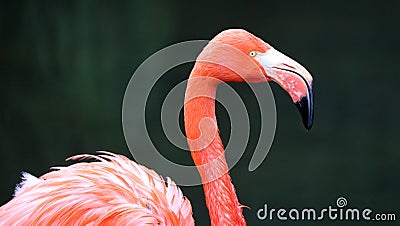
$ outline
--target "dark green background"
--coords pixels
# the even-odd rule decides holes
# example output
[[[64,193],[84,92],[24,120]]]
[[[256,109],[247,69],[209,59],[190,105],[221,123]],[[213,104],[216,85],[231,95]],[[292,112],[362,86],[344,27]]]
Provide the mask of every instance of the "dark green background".
[[[276,85],[272,85],[276,100],[278,120],[276,135],[271,151],[261,167],[251,173],[246,170],[259,134],[257,113],[251,113],[252,137],[245,155],[232,171],[232,176],[241,203],[248,206],[244,213],[249,225],[262,225],[272,222],[256,220],[256,211],[266,203],[275,208],[298,208],[335,206],[336,199],[341,196],[347,197],[349,207],[370,208],[376,212],[395,212],[399,219],[400,187],[400,151],[398,147],[400,107],[398,102],[400,81],[399,68],[399,19],[400,1],[267,1],[259,2],[231,0],[223,2],[205,1],[190,2],[186,1],[134,1],[109,3],[89,1],[57,4],[51,1],[39,3],[15,1],[11,4],[1,3],[0,8],[0,104],[0,168],[1,174],[0,203],[4,203],[11,198],[15,184],[19,182],[20,171],[27,171],[38,176],[48,171],[51,166],[65,165],[64,159],[78,153],[93,153],[97,150],[105,149],[132,157],[125,144],[121,123],[121,108],[124,92],[130,77],[139,64],[157,50],[177,42],[196,39],[209,39],[226,28],[238,27],[245,28],[303,64],[315,77],[315,126],[308,134],[302,127],[299,115],[287,94]],[[159,113],[153,111],[148,127],[152,136],[170,157],[188,162],[190,156],[168,144],[160,130]],[[159,94],[165,94],[174,84],[187,78],[191,64],[171,70],[154,91],[153,109],[157,109],[162,100]],[[184,194],[191,200],[196,222],[201,226],[209,223],[201,187],[183,187]],[[388,225],[390,222],[343,222],[326,220],[322,222],[291,221],[281,222],[274,220],[273,225],[374,225]],[[251,112],[257,112],[257,107],[248,88],[239,84],[232,85],[247,100]],[[223,134],[224,143],[228,142],[229,120],[220,120],[219,125]],[[216,115],[223,116],[227,112],[220,107]]]

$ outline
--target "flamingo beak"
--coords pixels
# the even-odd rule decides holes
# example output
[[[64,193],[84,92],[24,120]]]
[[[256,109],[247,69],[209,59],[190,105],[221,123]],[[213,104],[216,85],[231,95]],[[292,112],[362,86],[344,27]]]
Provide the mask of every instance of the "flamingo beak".
[[[313,121],[314,102],[313,87],[313,79],[310,73],[302,66],[300,64],[271,47],[271,48],[264,53],[259,53],[253,58],[261,65],[267,79],[278,83],[291,97],[298,109],[301,115],[304,127],[308,130],[312,129]]]

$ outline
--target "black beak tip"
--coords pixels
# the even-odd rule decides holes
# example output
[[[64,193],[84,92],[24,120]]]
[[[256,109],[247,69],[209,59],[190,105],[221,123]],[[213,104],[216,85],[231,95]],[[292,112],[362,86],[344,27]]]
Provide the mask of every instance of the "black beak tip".
[[[306,97],[302,97],[301,100],[295,103],[301,115],[303,124],[307,131],[310,131],[313,125],[313,100],[312,95],[310,99],[309,99]]]
[[[304,123],[304,125],[307,131],[310,131],[313,125],[312,121],[310,124],[309,122],[306,126]]]

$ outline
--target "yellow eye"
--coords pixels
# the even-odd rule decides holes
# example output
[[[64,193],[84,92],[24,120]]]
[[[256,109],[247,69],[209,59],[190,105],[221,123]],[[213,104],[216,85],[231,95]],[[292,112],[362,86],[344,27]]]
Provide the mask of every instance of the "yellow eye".
[[[252,57],[256,56],[256,51],[252,51],[248,54]]]

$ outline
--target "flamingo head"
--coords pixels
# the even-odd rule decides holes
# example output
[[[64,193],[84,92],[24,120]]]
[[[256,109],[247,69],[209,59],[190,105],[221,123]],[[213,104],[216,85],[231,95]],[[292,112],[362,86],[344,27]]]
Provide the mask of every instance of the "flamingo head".
[[[247,82],[256,83],[270,81],[276,82],[288,93],[300,112],[304,126],[307,130],[311,129],[313,122],[313,79],[310,73],[300,64],[277,50],[259,38],[248,32],[242,29],[230,29],[222,32],[212,39],[199,56],[198,62],[203,60],[214,63],[207,63],[202,66],[203,71],[202,74],[208,76],[212,76],[225,82]],[[212,72],[207,75],[207,71]]]

